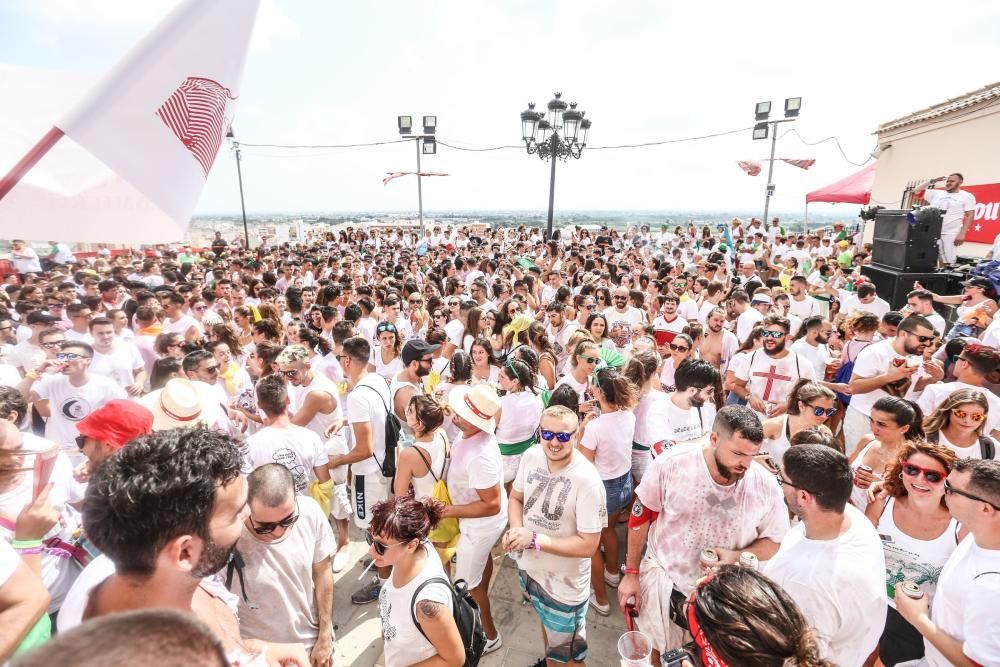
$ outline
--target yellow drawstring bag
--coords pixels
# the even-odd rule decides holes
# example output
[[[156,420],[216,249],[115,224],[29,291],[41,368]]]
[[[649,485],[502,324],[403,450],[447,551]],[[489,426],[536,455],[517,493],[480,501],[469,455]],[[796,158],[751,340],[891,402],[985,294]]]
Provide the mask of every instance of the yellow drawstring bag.
[[[323,512],[324,516],[329,516],[330,512],[334,482],[331,478],[325,482],[314,481],[309,484],[309,494],[320,506]]]

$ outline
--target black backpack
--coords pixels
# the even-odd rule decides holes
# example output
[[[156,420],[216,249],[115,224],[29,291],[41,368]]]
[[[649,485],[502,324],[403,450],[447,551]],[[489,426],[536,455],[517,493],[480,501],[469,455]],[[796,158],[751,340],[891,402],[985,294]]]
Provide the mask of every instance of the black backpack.
[[[993,440],[990,436],[981,435],[979,438],[979,442],[981,454],[980,458],[984,460],[990,460],[995,458],[996,453]],[[932,433],[927,436],[927,441],[937,444],[939,441],[939,433]]]
[[[391,411],[379,392],[373,387],[363,384],[358,386],[368,388],[377,394],[385,407],[386,415],[384,427],[385,448],[385,455],[383,461],[379,463],[374,454],[374,446],[372,457],[379,464],[383,476],[387,478],[393,478],[396,473],[396,450],[401,430],[401,424],[397,416]]]
[[[466,580],[456,580],[453,586],[447,579],[441,577],[433,577],[420,584],[414,593],[410,606],[412,621],[419,631],[426,637],[416,617],[414,609],[417,597],[423,588],[432,583],[443,583],[452,591],[453,615],[460,634],[465,651],[465,667],[476,667],[482,657],[487,641],[482,622],[479,605],[469,593]]]

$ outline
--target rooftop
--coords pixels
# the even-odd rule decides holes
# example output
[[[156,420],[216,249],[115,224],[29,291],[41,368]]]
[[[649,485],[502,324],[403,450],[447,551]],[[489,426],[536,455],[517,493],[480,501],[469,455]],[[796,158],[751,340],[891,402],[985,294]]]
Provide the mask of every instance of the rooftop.
[[[880,133],[947,115],[960,110],[972,108],[985,102],[993,104],[1000,99],[1000,81],[943,102],[917,111],[910,114],[879,125],[878,133]]]

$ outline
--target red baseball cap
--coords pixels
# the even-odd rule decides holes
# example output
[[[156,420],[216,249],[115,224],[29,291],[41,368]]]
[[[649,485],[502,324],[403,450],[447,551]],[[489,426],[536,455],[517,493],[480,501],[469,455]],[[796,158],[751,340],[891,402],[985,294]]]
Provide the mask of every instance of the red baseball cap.
[[[131,400],[116,399],[110,401],[97,410],[91,413],[76,425],[80,434],[106,444],[116,449],[120,448],[130,441],[142,435],[146,435],[152,432],[153,415],[147,408]]]

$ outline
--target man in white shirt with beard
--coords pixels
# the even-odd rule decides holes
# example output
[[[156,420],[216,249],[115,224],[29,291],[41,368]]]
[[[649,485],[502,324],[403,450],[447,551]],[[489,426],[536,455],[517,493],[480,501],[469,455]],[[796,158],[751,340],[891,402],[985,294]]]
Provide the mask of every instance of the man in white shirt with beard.
[[[720,379],[720,372],[707,361],[700,359],[687,359],[676,369],[674,380],[676,389],[668,394],[663,416],[669,431],[665,444],[655,443],[652,449],[654,458],[675,444],[688,442],[700,438],[707,433],[714,421],[716,411],[714,401],[715,388]]]
[[[815,629],[823,657],[837,665],[861,665],[877,646],[886,612],[885,563],[881,541],[872,523],[858,510],[848,503],[852,491],[853,477],[847,457],[826,445],[808,444],[792,447],[786,452],[778,476],[788,508],[801,520],[783,539],[777,553],[764,567],[764,573],[782,587],[798,605],[809,624]]]
[[[788,319],[778,316],[769,316],[763,320],[763,348],[752,353],[749,363],[734,380],[734,393],[747,401],[749,405],[762,419],[783,413],[785,400],[794,384],[801,378],[817,379],[811,363],[786,347],[790,326]]]
[[[93,340],[94,356],[90,366],[90,372],[108,377],[120,385],[129,396],[135,397],[141,394],[146,382],[146,373],[145,364],[140,353],[134,345],[116,337],[113,322],[109,318],[99,317],[91,320],[89,324],[90,334]]]
[[[823,314],[823,305],[816,299],[808,294],[807,287],[807,281],[805,277],[800,275],[796,275],[791,278],[789,285],[789,312],[804,320],[815,315],[819,315]]]
[[[646,319],[645,312],[628,304],[629,293],[625,287],[620,286],[614,289],[612,296],[612,306],[605,310],[604,314],[608,322],[608,336],[614,340],[621,350],[631,341],[632,329],[634,325],[644,323]]]

